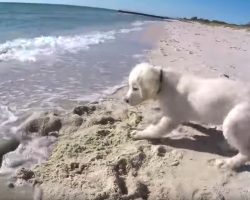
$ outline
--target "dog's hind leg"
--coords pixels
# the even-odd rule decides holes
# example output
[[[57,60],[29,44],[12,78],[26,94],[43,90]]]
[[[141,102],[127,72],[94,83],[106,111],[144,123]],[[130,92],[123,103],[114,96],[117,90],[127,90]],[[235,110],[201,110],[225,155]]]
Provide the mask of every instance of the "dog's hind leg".
[[[239,152],[236,156],[222,160],[216,162],[219,166],[223,166],[231,168],[237,168],[245,164],[250,158],[250,104],[248,103],[243,103],[234,107],[229,113],[225,119],[223,123],[223,134],[224,136],[227,140],[229,144],[236,148]]]
[[[132,137],[135,139],[152,139],[161,138],[167,134],[168,134],[177,127],[180,123],[173,120],[169,118],[164,116],[160,120],[156,125],[151,125],[147,127],[147,128],[142,131],[136,131],[132,133]]]

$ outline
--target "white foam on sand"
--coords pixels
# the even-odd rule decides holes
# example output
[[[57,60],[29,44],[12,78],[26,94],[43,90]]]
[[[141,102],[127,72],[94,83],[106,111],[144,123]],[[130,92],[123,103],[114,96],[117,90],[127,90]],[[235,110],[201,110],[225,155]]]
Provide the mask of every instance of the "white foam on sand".
[[[0,105],[0,113],[1,111],[0,120],[0,128],[5,125],[16,121],[17,120],[17,116],[15,116],[14,112],[12,112],[8,106],[6,106]]]

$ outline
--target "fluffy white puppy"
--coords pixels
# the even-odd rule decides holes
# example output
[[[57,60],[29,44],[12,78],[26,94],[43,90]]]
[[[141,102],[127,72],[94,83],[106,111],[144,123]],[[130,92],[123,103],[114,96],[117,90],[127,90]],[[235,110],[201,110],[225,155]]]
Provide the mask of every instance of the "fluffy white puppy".
[[[193,121],[210,124],[222,125],[223,129],[223,133],[229,144],[236,148],[239,152],[236,156],[227,159],[219,160],[215,163],[225,167],[236,168],[246,163],[250,157],[250,91],[248,87],[242,83],[223,78],[201,78],[190,75],[186,75],[156,66],[155,67],[147,63],[140,63],[131,72],[129,78],[129,89],[124,100],[129,104],[133,106],[138,104],[148,99],[153,99],[158,100],[161,108],[163,112],[163,116],[158,124],[148,126],[145,130],[136,132],[132,135],[136,139],[142,139],[159,138],[163,137],[174,129],[180,124],[184,122]]]

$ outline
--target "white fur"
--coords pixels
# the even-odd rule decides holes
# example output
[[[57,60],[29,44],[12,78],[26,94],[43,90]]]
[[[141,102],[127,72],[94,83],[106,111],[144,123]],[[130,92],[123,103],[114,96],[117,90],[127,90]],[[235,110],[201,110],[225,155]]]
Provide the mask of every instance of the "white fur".
[[[136,105],[148,99],[153,99],[158,100],[161,108],[163,112],[163,116],[158,124],[148,126],[145,130],[134,133],[133,137],[136,139],[159,138],[164,136],[169,133],[179,125],[184,122],[193,121],[211,124],[223,125],[223,133],[229,144],[236,148],[239,152],[235,157],[218,162],[219,164],[233,168],[243,165],[250,157],[250,89],[245,84],[224,78],[200,78],[195,76],[182,74],[166,69],[163,70],[163,79],[161,84],[160,79],[161,67],[155,67],[147,63],[141,63],[132,70],[129,77],[129,88],[125,100],[131,105]]]

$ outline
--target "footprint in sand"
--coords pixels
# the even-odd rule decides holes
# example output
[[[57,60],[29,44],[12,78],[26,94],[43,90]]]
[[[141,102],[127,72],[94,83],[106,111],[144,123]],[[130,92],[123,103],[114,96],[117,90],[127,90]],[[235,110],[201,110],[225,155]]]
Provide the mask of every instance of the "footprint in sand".
[[[168,55],[164,50],[163,48],[160,48],[160,50],[163,56],[167,56]]]
[[[217,68],[210,66],[208,68],[214,71],[217,71]]]
[[[241,50],[243,50],[239,47],[231,46],[230,49]]]
[[[175,52],[176,51],[178,52],[182,50],[178,48],[175,48]]]

